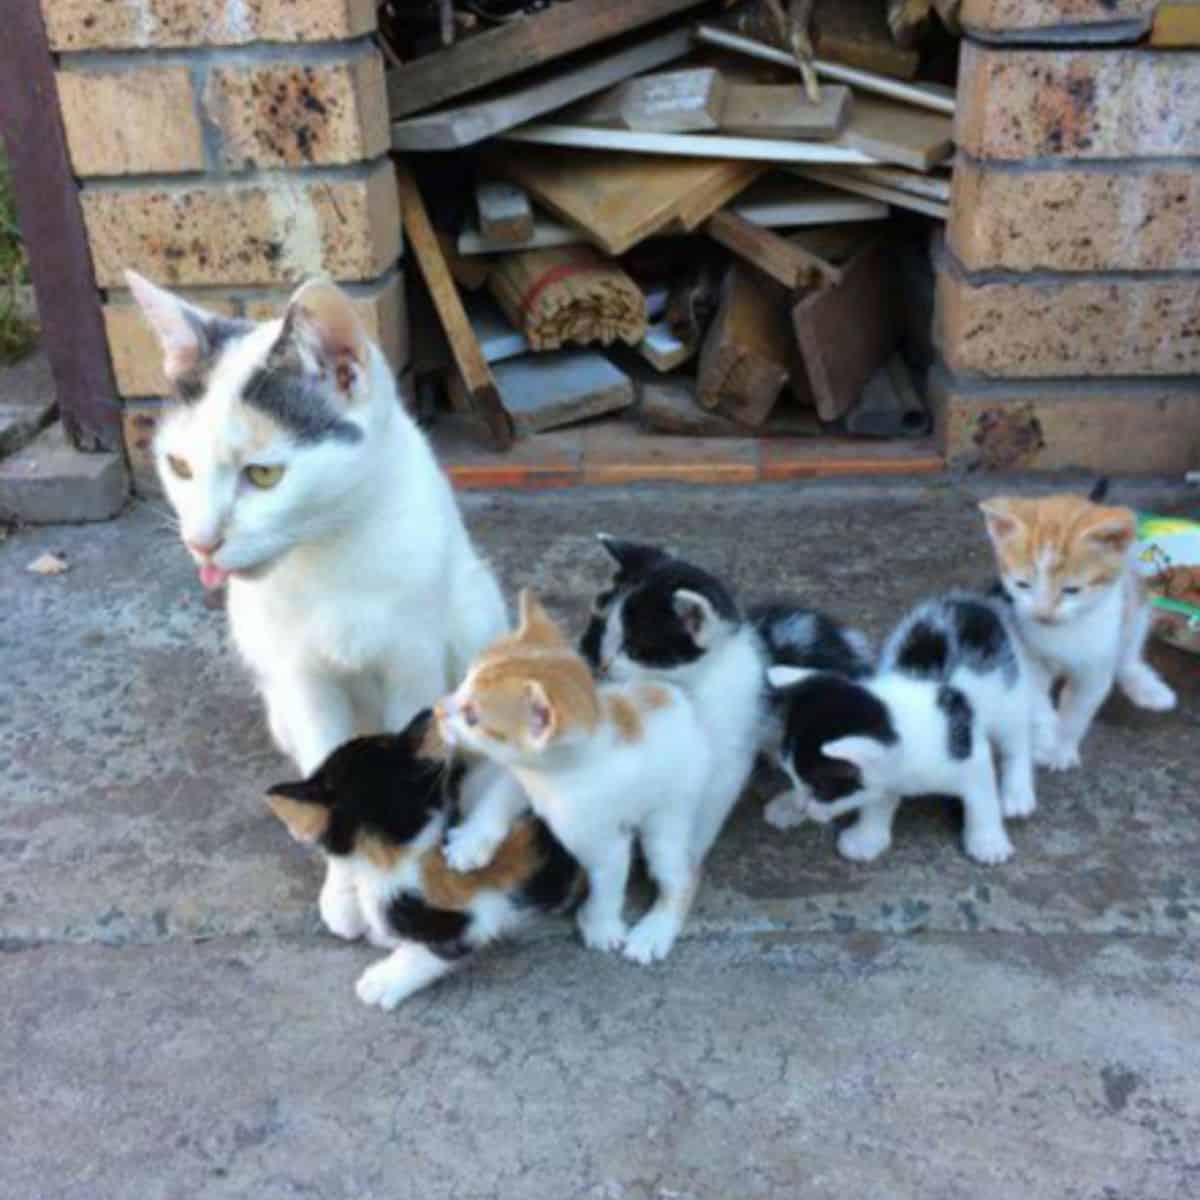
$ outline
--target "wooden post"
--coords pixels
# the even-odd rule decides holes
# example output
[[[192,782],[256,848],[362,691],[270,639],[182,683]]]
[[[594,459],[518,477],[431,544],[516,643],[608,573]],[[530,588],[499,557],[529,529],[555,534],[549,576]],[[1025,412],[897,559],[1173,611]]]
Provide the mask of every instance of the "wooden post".
[[[50,51],[39,0],[8,0],[4,36],[0,40],[0,126],[9,159],[18,214],[64,428],[74,445],[85,451],[118,450],[121,444],[121,411],[110,363],[99,294],[95,284],[77,188],[69,165]]]

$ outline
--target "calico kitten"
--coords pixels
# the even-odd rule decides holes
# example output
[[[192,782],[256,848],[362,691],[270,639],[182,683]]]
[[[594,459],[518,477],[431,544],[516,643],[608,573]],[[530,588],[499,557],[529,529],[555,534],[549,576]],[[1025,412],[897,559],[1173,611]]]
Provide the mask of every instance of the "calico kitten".
[[[1012,853],[1001,816],[1027,816],[1035,809],[1028,674],[1016,637],[1001,606],[982,597],[956,594],[920,605],[902,621],[883,647],[878,673],[861,679],[791,667],[771,667],[767,677],[788,699],[782,763],[798,786],[799,801],[809,818],[825,822],[845,812],[859,811],[858,821],[839,835],[838,849],[846,857],[864,862],[876,858],[890,846],[892,819],[903,796],[936,793],[962,796],[965,814],[964,845],[969,856],[985,864],[1006,861]],[[1002,770],[999,789],[991,756],[995,748]]]
[[[332,926],[347,939],[366,935],[374,945],[391,948],[392,953],[366,970],[357,982],[357,994],[364,1003],[390,1009],[452,969],[473,951],[507,933],[534,914],[566,911],[582,894],[585,882],[579,867],[542,821],[527,815],[512,826],[487,867],[467,874],[454,873],[447,865],[439,844],[463,783],[463,771],[450,767],[430,711],[425,709],[399,734],[355,738],[333,752],[308,780],[278,784],[269,790],[267,803],[298,841],[322,848],[341,877],[341,909]]]
[[[708,732],[715,765],[705,801],[697,854],[703,857],[739,798],[761,750],[775,757],[781,734],[781,717],[771,704],[763,673],[771,662],[786,663],[857,673],[869,668],[869,649],[864,638],[817,612],[778,604],[760,606],[746,619],[729,589],[713,575],[656,547],[600,536],[600,541],[619,567],[609,588],[598,596],[580,648],[594,668],[615,678],[665,677],[689,692]]]
[[[363,330],[349,297],[328,281],[308,282],[293,295],[282,318],[260,324],[216,316],[128,272],[129,285],[162,345],[164,372],[178,400],[163,420],[154,445],[158,473],[204,587],[228,586],[227,606],[233,639],[263,698],[273,740],[305,776],[353,735],[398,730],[456,681],[476,654],[508,625],[507,612],[496,579],[470,543],[451,491],[425,439],[404,411],[388,363]],[[322,903],[337,908],[336,895]]]
[[[1071,494],[1035,499],[1000,497],[981,503],[998,565],[1003,591],[1010,603],[1017,630],[1032,663],[1038,694],[1047,698],[1037,732],[1038,761],[1059,771],[1080,765],[1079,746],[1114,682],[1140,707],[1162,711],[1173,708],[1176,696],[1143,658],[1152,615],[1132,558],[1137,518],[1128,508],[1111,507]],[[1065,681],[1056,715],[1048,700],[1057,679]]]
[[[577,920],[586,945],[605,950],[623,947],[626,957],[645,964],[667,955],[685,921],[698,883],[704,843],[697,833],[711,762],[706,735],[686,694],[668,683],[647,681],[626,686],[597,686],[588,667],[528,589],[521,594],[519,631],[500,640],[477,661],[460,687],[435,708],[444,737],[513,771],[535,810],[586,870],[590,891]],[[654,905],[628,933],[621,918],[634,835],[638,837],[659,895]],[[489,828],[503,827],[507,815],[486,814],[487,803],[475,810]]]

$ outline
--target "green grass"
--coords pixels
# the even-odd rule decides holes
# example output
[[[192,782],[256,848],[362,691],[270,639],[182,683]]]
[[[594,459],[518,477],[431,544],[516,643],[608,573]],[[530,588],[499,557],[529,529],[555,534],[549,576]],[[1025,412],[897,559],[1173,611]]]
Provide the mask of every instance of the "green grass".
[[[28,283],[28,271],[24,248],[18,227],[7,156],[0,143],[0,364],[6,365],[17,361],[29,352],[36,340],[38,331],[36,325],[25,317],[17,301],[17,287]]]

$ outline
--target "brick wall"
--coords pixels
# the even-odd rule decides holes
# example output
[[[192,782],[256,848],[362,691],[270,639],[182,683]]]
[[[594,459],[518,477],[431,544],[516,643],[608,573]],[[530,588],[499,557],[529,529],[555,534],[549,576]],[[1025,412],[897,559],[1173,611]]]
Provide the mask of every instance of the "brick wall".
[[[145,479],[146,453],[164,390],[157,346],[122,284],[126,266],[222,312],[260,318],[276,314],[293,286],[311,273],[330,274],[355,297],[367,326],[399,372],[408,361],[408,337],[400,263],[401,237],[394,179],[387,156],[389,137],[382,56],[370,37],[376,21],[373,0],[41,0],[52,49],[58,54],[57,84],[72,167],[81,180],[81,200],[118,388],[125,404],[126,443],[136,475]]]
[[[1159,51],[1140,43],[1155,5],[1145,0],[965,0],[957,137],[959,147],[945,251],[939,270],[937,334],[945,367],[934,379],[939,432],[951,465],[1008,469],[1075,467],[1118,472],[1176,472],[1200,465],[1200,70],[1200,51]]]

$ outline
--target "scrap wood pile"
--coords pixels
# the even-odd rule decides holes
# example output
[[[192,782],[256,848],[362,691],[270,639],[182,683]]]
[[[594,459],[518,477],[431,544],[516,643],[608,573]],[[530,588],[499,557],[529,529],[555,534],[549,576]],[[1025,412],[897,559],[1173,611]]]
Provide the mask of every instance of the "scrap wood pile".
[[[736,5],[698,0],[386,0],[380,20],[389,60],[388,95],[406,235],[423,283],[412,300],[415,388],[426,416],[446,405],[481,418],[494,444],[627,408],[646,430],[714,436],[835,432],[879,437],[924,433],[929,421],[915,379],[931,359],[932,283],[929,249],[948,213],[957,4],[951,0],[764,0]]]

